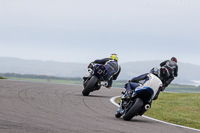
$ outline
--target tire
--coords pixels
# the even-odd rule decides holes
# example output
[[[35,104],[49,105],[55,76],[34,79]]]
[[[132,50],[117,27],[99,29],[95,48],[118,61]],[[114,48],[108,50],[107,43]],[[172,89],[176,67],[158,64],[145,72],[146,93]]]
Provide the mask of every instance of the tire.
[[[143,103],[142,99],[138,98],[137,98],[135,102],[131,108],[123,117],[124,120],[129,121],[140,111],[144,103]]]
[[[90,82],[89,80],[87,84],[85,88],[84,86],[84,90],[82,92],[83,96],[88,96],[90,92],[92,92],[93,89],[95,85],[98,81],[98,78],[96,76],[92,76],[90,80]]]

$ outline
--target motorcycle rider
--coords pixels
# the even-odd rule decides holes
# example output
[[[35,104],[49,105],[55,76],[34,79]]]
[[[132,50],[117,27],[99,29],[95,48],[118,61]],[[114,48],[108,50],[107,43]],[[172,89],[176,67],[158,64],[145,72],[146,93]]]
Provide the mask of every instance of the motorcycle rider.
[[[160,78],[163,83],[162,91],[164,91],[164,90],[174,79],[174,78],[178,76],[178,70],[177,59],[174,57],[172,57],[171,60],[166,60],[161,63],[160,64],[161,67],[160,72]]]
[[[133,92],[137,87],[145,85],[145,82],[149,80],[149,78],[150,74],[148,73],[144,73],[146,74],[143,74],[137,77],[135,77],[128,81],[129,82],[125,84],[125,88],[127,92],[126,96],[124,97],[127,99],[129,99],[131,96]],[[155,75],[160,78],[160,71],[159,69],[154,67],[154,68],[151,69],[150,73],[154,74]],[[155,96],[153,100],[156,100],[157,99],[160,92],[161,87],[160,86],[159,90]]]
[[[112,84],[112,81],[117,79],[118,76],[121,70],[121,68],[119,64],[118,63],[118,59],[117,54],[111,54],[110,58],[108,58],[98,59],[93,62],[92,62],[88,65],[88,69],[89,75],[92,73],[93,69],[93,63],[101,64],[105,65],[105,67],[108,73],[107,74],[106,79],[107,83],[106,86],[107,88],[111,88]],[[88,77],[89,76],[85,76],[85,77],[82,78],[84,79]]]
[[[128,81],[129,82],[125,84],[126,93],[124,92],[123,91],[124,97],[121,97],[125,100],[127,100],[131,98],[131,96],[137,87],[144,87],[155,86],[159,87],[157,92],[154,97],[153,100],[156,100],[157,99],[161,89],[162,85],[161,79],[160,81],[161,82],[159,82],[153,78],[152,79],[152,74],[158,77],[159,79],[160,75],[160,71],[159,69],[154,67],[154,68],[151,69],[149,73],[146,73],[141,75],[137,77],[135,77]],[[124,110],[122,108],[122,104],[120,104],[120,106],[117,112],[115,113],[118,114],[118,113],[123,114],[124,112]],[[149,83],[151,83],[153,82],[155,84],[149,85]],[[150,105],[151,106],[152,101],[149,103]],[[144,113],[143,111],[141,115]]]

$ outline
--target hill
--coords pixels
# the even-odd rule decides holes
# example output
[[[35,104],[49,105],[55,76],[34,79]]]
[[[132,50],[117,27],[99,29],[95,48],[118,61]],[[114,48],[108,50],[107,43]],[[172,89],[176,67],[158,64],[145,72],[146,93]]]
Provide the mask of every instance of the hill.
[[[85,74],[86,72],[87,64],[77,63],[69,63],[71,62],[64,63],[52,61],[48,61],[32,60],[25,60],[16,58],[0,57],[0,63],[1,61],[0,69],[0,73],[11,73],[28,74],[45,75],[63,77],[79,77]]]
[[[88,63],[80,63],[64,62],[66,63],[51,61],[29,60],[25,60],[16,58],[4,57],[0,57],[0,63],[1,61],[0,69],[0,73],[10,73],[29,74],[44,75],[62,77],[82,77],[86,74],[87,68]],[[120,64],[122,69],[118,79],[123,80],[127,80],[131,79],[131,78],[150,71],[151,68],[155,67],[159,67],[161,60],[155,60],[151,61],[142,61],[132,62],[122,63]],[[200,81],[200,66],[186,63],[178,62],[179,68],[178,76],[173,82],[173,83],[184,84],[194,84]]]
[[[191,64],[187,63],[178,62],[178,76],[173,82],[173,83],[186,84],[200,84],[200,76],[199,78],[200,72],[200,66],[198,65]],[[153,60],[155,61],[146,61],[130,62],[121,64],[122,70],[122,72],[120,76],[125,77],[129,79],[135,76],[137,76],[146,72],[149,72],[151,68],[156,67],[160,68],[159,67],[159,64],[163,61],[157,60]]]

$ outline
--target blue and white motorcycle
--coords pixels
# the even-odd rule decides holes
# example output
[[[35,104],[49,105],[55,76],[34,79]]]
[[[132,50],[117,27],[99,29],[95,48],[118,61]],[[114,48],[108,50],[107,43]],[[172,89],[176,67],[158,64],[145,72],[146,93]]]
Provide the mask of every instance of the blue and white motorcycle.
[[[96,91],[94,90],[99,90],[103,84],[103,86],[106,86],[108,85],[108,83],[105,79],[107,74],[107,71],[104,65],[100,64],[97,64],[93,63],[93,71],[91,68],[87,70],[89,71],[88,76],[87,74],[84,78],[83,85],[84,89],[83,89],[82,93],[84,96],[88,96],[90,93],[91,92]]]
[[[160,92],[159,88],[160,90],[162,86],[162,81],[155,75],[151,73],[148,74],[149,79],[144,84],[137,87],[129,99],[126,98],[127,94],[127,91],[124,92],[121,99],[120,106],[118,110],[115,115],[115,117],[120,118],[123,114],[123,119],[129,121],[134,117],[138,115],[142,115],[148,110],[151,108],[151,103],[153,99],[155,100],[156,95],[159,90]]]

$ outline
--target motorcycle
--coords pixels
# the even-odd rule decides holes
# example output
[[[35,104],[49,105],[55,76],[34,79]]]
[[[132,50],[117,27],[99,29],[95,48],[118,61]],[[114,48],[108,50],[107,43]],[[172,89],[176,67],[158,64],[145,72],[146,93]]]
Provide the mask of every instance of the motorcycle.
[[[150,109],[151,107],[152,100],[155,100],[157,92],[160,91],[162,84],[161,80],[156,76],[150,73],[149,80],[145,82],[145,84],[138,86],[132,94],[130,98],[128,99],[126,98],[127,94],[127,91],[121,93],[123,94],[121,98],[120,106],[118,110],[115,115],[116,118],[120,118],[123,114],[123,119],[127,121],[129,121],[134,117],[138,115],[143,115],[146,111]]]
[[[84,89],[83,89],[82,93],[84,96],[88,96],[90,93],[91,92],[98,90],[102,87],[100,86],[107,86],[108,84],[106,80],[105,80],[107,73],[107,71],[104,65],[100,64],[93,64],[93,69],[90,75],[89,73],[89,76],[84,76],[86,77],[88,77],[84,79],[83,84]]]

